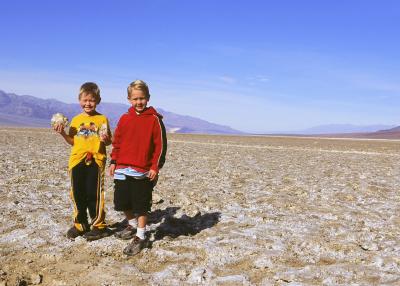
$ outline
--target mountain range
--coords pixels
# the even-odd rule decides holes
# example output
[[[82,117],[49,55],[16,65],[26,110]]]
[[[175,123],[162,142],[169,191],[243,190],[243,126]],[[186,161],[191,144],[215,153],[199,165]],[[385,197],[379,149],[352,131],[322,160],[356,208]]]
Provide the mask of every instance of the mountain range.
[[[43,99],[27,95],[18,95],[11,93],[7,93],[0,90],[0,125],[13,126],[42,127],[49,127],[51,118],[54,113],[62,113],[70,119],[75,115],[81,112],[80,104],[69,104],[53,99]],[[194,117],[182,115],[166,111],[160,108],[156,108],[158,112],[163,115],[164,123],[168,132],[209,134],[243,134],[245,133],[230,127],[213,123]],[[115,127],[121,115],[129,110],[129,105],[118,103],[101,102],[97,109],[101,113],[105,114],[109,119],[111,127]]]
[[[18,95],[0,90],[0,125],[7,126],[46,127],[50,127],[50,119],[54,113],[61,112],[70,119],[75,115],[81,112],[80,104],[69,104],[53,99],[43,99],[27,95]],[[374,125],[362,126],[347,124],[331,124],[327,125],[322,125],[298,131],[288,132],[269,132],[268,135],[318,136],[325,137],[360,138],[383,139],[400,139],[400,126],[382,125]],[[230,127],[209,122],[195,117],[181,115],[158,108],[158,112],[163,115],[165,125],[168,132],[177,133],[210,134],[233,134],[244,135],[249,134]],[[129,107],[127,104],[103,102],[96,109],[101,113],[106,114],[109,119],[111,127],[115,127],[121,115],[127,111]]]
[[[364,125],[344,124],[327,124],[325,125],[321,125],[294,132],[289,132],[295,134],[327,134],[350,133],[366,133],[375,132],[380,130],[389,129],[396,127],[395,125],[385,125],[381,124],[373,125]]]
[[[347,124],[337,124],[333,125],[323,125],[310,128],[299,131],[287,132],[271,132],[264,135],[285,136],[323,137],[330,138],[352,138],[375,139],[400,139],[400,126],[386,125],[367,125],[363,126]]]

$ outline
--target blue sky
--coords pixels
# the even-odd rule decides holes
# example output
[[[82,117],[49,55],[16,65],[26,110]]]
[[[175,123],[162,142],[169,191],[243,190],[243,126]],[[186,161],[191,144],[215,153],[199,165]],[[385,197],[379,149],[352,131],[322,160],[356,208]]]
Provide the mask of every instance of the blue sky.
[[[23,1],[15,0],[0,2],[0,89],[9,92],[32,95],[43,98],[54,98],[67,102],[75,102],[80,84],[86,81],[95,81],[101,86],[103,102],[126,102],[126,86],[135,79],[143,79],[149,83],[152,95],[151,104],[172,112],[194,116],[245,131],[258,132],[296,130],[322,124],[349,123],[362,125],[375,124],[400,124],[400,42],[398,32],[400,25],[400,1],[336,0],[224,1],[210,0],[196,1],[183,0],[143,1]]]

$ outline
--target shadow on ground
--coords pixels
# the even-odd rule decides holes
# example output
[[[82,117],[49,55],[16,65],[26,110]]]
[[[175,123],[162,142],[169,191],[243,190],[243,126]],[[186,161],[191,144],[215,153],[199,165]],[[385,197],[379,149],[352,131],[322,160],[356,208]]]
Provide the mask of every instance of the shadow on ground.
[[[150,213],[148,219],[148,224],[156,224],[162,221],[164,218],[169,217],[173,217],[180,208],[181,207],[167,207],[166,209],[162,210],[158,209]]]
[[[177,210],[181,209],[178,207],[169,207],[163,210],[156,210],[150,213],[148,219],[148,224],[156,224],[162,221],[163,218],[168,217],[173,217],[177,211]],[[109,227],[112,231],[114,233],[120,231],[122,231],[128,224],[128,220],[124,219],[120,221],[109,225]]]
[[[180,208],[181,207],[169,207],[163,210],[155,210],[149,214],[148,224],[156,224],[162,222],[157,228],[151,231],[149,237],[154,233],[154,240],[150,242],[151,245],[154,241],[161,240],[165,237],[177,238],[182,235],[187,236],[195,235],[205,229],[210,228],[217,224],[220,219],[221,213],[217,212],[207,213],[203,214],[199,213],[192,217],[188,216],[185,214],[179,218],[173,217]],[[127,225],[127,220],[125,219],[110,226],[114,232],[124,229]]]
[[[195,235],[205,229],[210,228],[217,224],[219,222],[221,214],[220,212],[209,213],[201,214],[199,213],[192,217],[186,215],[182,215],[181,218],[176,218],[172,215],[168,215],[161,217],[161,221],[164,220],[156,229],[152,231],[154,234],[154,241],[160,240],[167,236],[173,238],[179,237],[180,235],[189,236]]]

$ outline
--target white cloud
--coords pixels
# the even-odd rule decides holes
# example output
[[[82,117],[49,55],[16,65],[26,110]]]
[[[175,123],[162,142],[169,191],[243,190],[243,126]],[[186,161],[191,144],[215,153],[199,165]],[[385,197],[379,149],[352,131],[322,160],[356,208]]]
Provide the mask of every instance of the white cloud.
[[[224,82],[229,84],[233,84],[236,83],[236,79],[232,77],[226,76],[220,76],[219,79],[220,80]]]
[[[263,75],[255,75],[247,77],[248,84],[251,86],[254,86],[265,83],[270,82],[270,77]]]
[[[269,82],[270,80],[268,77],[260,75],[258,75],[257,77],[256,75],[256,80],[260,81],[261,82]]]

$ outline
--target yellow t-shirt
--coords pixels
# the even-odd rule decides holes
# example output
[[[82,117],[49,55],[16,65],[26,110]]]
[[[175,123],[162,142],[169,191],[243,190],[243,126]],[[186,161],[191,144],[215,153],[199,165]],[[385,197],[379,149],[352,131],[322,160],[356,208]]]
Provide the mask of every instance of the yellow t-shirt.
[[[88,115],[83,113],[74,117],[71,122],[69,132],[69,136],[73,137],[74,141],[69,160],[69,170],[70,170],[84,159],[86,158],[87,153],[92,153],[93,158],[100,168],[104,168],[106,157],[106,149],[104,143],[100,141],[100,136],[101,132],[105,132],[111,139],[111,131],[109,126],[108,119],[104,115],[97,113],[94,115]]]

